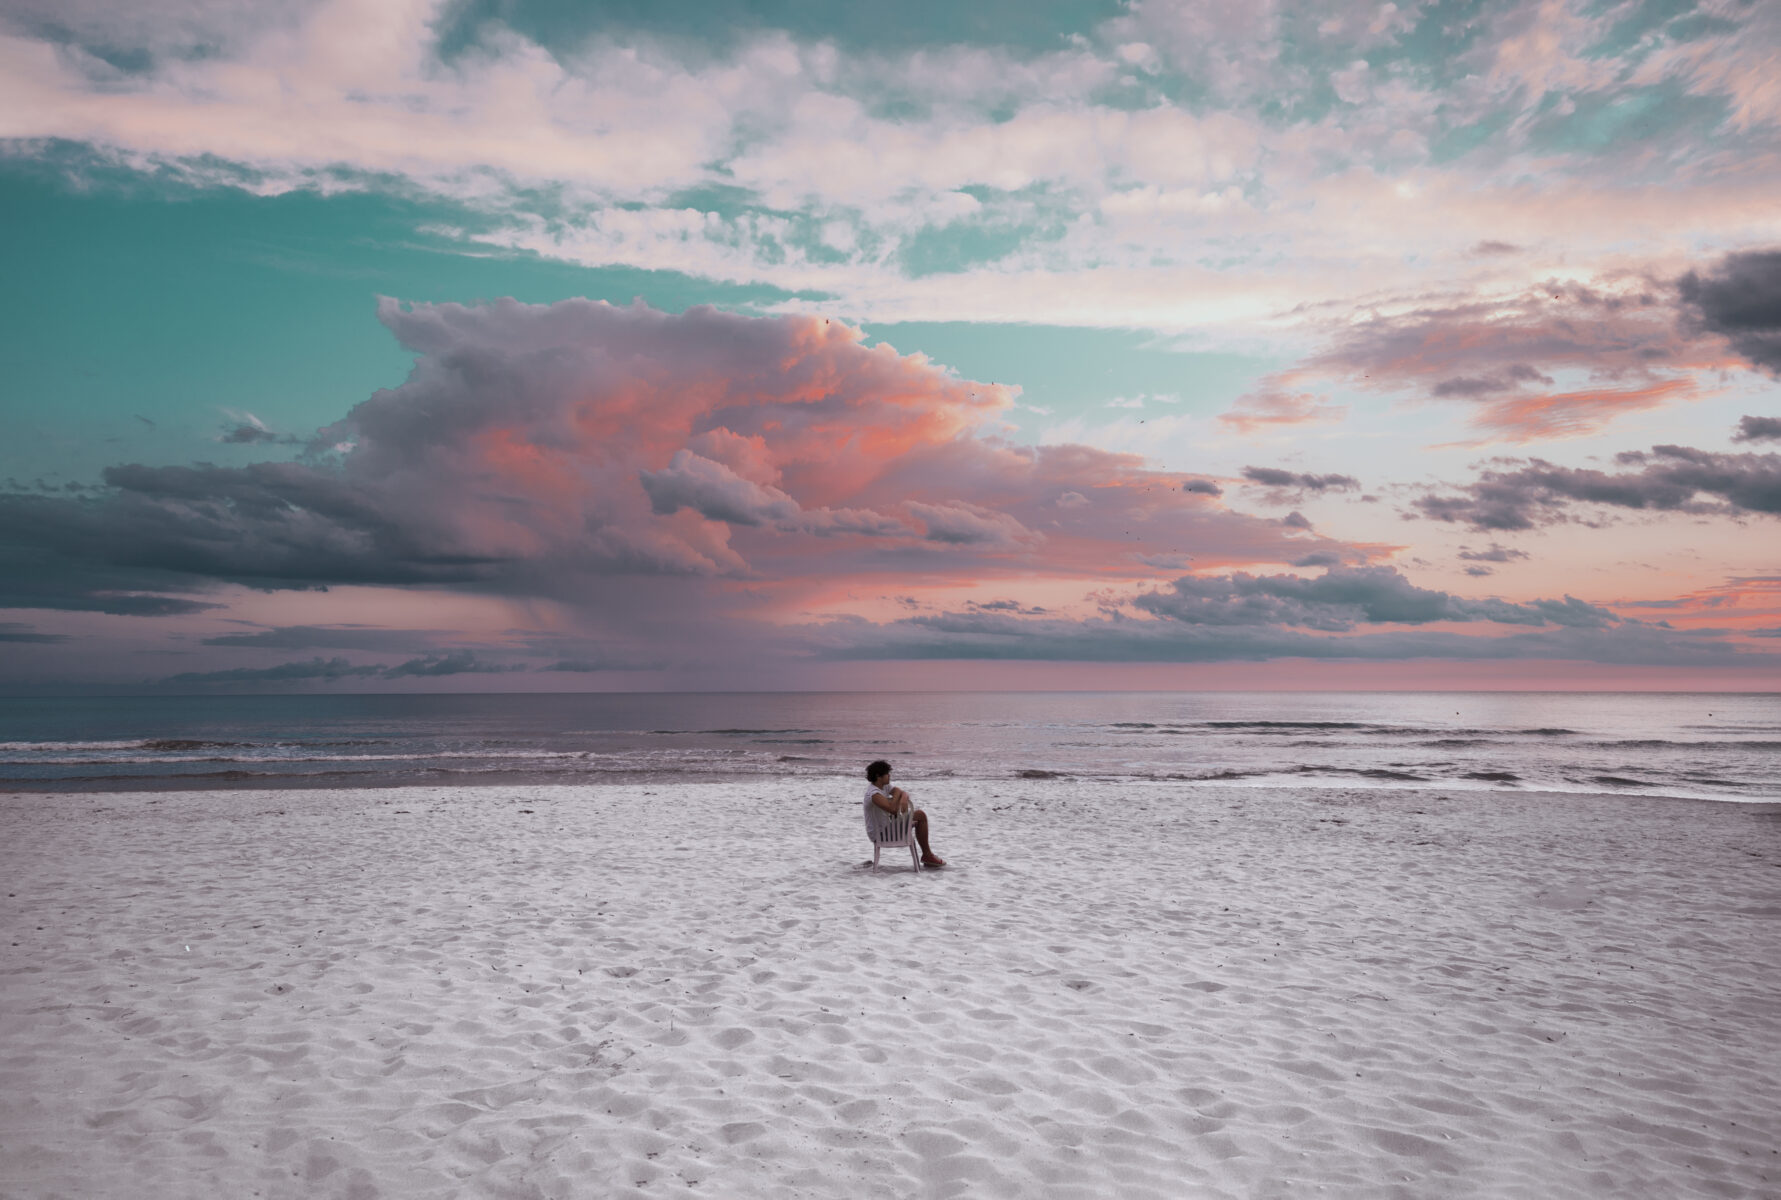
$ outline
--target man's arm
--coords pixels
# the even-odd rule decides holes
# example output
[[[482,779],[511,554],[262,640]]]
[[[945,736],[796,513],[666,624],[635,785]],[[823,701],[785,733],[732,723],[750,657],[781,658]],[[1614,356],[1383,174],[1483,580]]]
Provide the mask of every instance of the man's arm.
[[[898,787],[892,787],[888,796],[882,789],[876,792],[871,802],[883,811],[892,815],[897,815],[904,811],[908,805],[909,797],[905,791]]]

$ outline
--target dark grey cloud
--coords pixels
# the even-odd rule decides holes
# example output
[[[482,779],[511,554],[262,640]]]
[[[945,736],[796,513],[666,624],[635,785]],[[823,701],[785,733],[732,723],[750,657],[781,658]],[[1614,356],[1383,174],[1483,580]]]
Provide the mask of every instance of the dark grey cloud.
[[[385,669],[381,672],[384,678],[421,677],[436,677],[463,674],[479,674],[498,673],[527,669],[523,664],[495,664],[479,658],[471,650],[454,650],[446,653],[425,655]]]
[[[1441,398],[1473,399],[1514,391],[1533,383],[1552,385],[1554,379],[1525,363],[1516,362],[1508,364],[1495,373],[1481,376],[1455,376],[1436,382],[1430,390],[1432,395]]]
[[[147,592],[191,591],[216,582],[302,587],[331,583],[466,583],[490,578],[498,557],[467,552],[447,531],[399,508],[385,490],[325,466],[307,463],[256,463],[245,467],[121,465],[103,472],[108,491],[98,497],[60,499],[18,493],[0,494],[0,564],[6,567],[0,605],[101,611],[135,615],[169,615],[217,607],[207,601]]]
[[[1350,475],[1332,473],[1328,474],[1302,473],[1276,468],[1250,466],[1242,469],[1242,476],[1252,483],[1273,489],[1278,493],[1292,493],[1296,494],[1359,490],[1359,481]]]
[[[1310,531],[1313,527],[1312,523],[1301,513],[1295,510],[1280,520],[1281,524],[1286,527]]]
[[[18,622],[0,622],[0,643],[31,644],[53,644],[69,641],[68,635],[37,632],[31,624]]]
[[[806,630],[811,650],[820,658],[847,659],[1138,662],[1230,662],[1291,658],[1364,661],[1431,659],[1458,661],[1511,660],[1573,660],[1608,664],[1706,666],[1773,671],[1781,655],[1756,653],[1719,637],[1628,622],[1609,628],[1570,625],[1488,636],[1415,628],[1330,634],[1276,625],[1208,625],[1119,615],[1081,620],[1015,617],[1004,614],[973,612],[921,616],[880,624],[849,617]]]
[[[240,668],[203,672],[187,672],[167,677],[159,681],[162,686],[248,684],[311,681],[334,681],[346,678],[376,676],[384,669],[375,665],[357,665],[342,657],[324,659],[319,656],[306,661],[289,662],[265,668]]]
[[[1212,480],[1200,478],[1201,479],[1191,479],[1182,484],[1181,490],[1186,493],[1193,494],[1200,494],[1217,497],[1223,494],[1222,488]]]
[[[1493,575],[1495,573],[1492,568],[1479,565],[1473,565],[1465,568],[1464,573],[1469,576],[1476,577],[1484,577]]]
[[[1531,558],[1529,553],[1518,549],[1507,548],[1492,542],[1486,550],[1476,551],[1463,547],[1457,556],[1462,560],[1483,563],[1506,563],[1514,560]]]
[[[340,649],[390,653],[421,653],[437,649],[438,635],[430,631],[355,626],[337,627],[309,626],[285,626],[251,632],[225,634],[202,639],[204,645],[291,650]]]
[[[1009,598],[984,602],[970,601],[966,606],[973,611],[998,612],[1033,616],[1046,614],[1048,610],[1041,606],[1027,606]]]
[[[306,660],[289,662],[261,668],[238,668],[201,672],[185,672],[159,680],[161,686],[260,684],[287,682],[331,682],[353,678],[379,678],[388,679],[437,677],[462,674],[500,673],[528,669],[524,664],[497,664],[478,658],[473,651],[460,649],[442,653],[423,655],[395,665],[358,664],[339,656],[325,659],[319,656]]]
[[[43,543],[58,533],[72,534],[89,525],[98,506],[85,499],[46,498],[25,493],[0,493],[0,609],[49,609],[150,617],[197,613],[221,607],[207,600],[194,598],[195,582],[177,573],[150,566],[139,568],[68,556]]]
[[[289,434],[281,434],[255,421],[241,421],[225,429],[218,440],[225,444],[265,445],[270,444],[299,445],[304,444],[303,439]]]
[[[724,465],[682,449],[676,452],[668,467],[658,471],[640,471],[640,480],[656,514],[668,515],[687,507],[710,519],[745,526],[757,526],[794,517],[801,511],[797,502],[780,490],[746,480]]]
[[[1464,523],[1479,531],[1515,531],[1570,520],[1569,510],[1575,503],[1651,511],[1781,514],[1781,454],[1719,453],[1663,444],[1648,452],[1625,452],[1616,461],[1635,469],[1614,473],[1588,468],[1561,467],[1540,459],[1497,460],[1505,465],[1485,472],[1455,493],[1430,492],[1411,502],[1427,518]]]
[[[1781,418],[1775,418],[1752,415],[1745,415],[1740,420],[1738,428],[1732,440],[1736,442],[1771,440],[1781,440]]]
[[[1414,585],[1393,567],[1332,567],[1321,576],[1309,578],[1290,575],[1257,576],[1241,573],[1218,577],[1181,576],[1168,590],[1142,594],[1133,601],[1134,607],[1153,615],[1192,625],[1273,625],[1297,627],[1343,633],[1365,624],[1426,624],[1436,622],[1487,622],[1516,625],[1553,625],[1581,628],[1604,628],[1619,622],[1612,612],[1573,598],[1517,603],[1492,598],[1472,599]]]
[[[1781,378],[1781,249],[1732,253],[1707,272],[1690,272],[1678,281],[1678,288],[1691,327],[1725,336],[1735,351],[1761,370]]]

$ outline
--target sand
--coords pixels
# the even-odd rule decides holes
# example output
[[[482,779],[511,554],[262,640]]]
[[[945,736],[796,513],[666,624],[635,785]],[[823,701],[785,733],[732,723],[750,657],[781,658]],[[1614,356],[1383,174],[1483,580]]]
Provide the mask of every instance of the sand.
[[[851,779],[713,785],[0,796],[0,1194],[9,1197],[904,1197],[1652,1197],[1781,1196],[1781,809],[1641,798],[1423,792],[1206,789],[1065,781],[909,781],[953,867],[916,876],[904,860],[873,874]]]

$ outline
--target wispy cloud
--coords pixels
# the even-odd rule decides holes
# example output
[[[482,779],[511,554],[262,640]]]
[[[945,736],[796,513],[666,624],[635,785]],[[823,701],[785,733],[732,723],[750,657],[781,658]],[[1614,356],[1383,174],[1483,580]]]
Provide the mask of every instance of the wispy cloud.
[[[326,0],[317,4],[116,6],[15,4],[0,38],[0,132],[18,152],[69,142],[166,177],[266,192],[398,186],[452,199],[482,215],[467,237],[585,263],[630,265],[828,293],[837,310],[884,319],[913,311],[1124,324],[1262,321],[1304,303],[1511,278],[1555,256],[1616,256],[1638,230],[1674,229],[1656,255],[1706,243],[1742,250],[1774,238],[1756,162],[1770,161],[1781,106],[1768,79],[1781,32],[1766,6],[1714,9],[1705,21],[1654,20],[1622,46],[1615,14],[1581,2],[1495,5],[1460,23],[1439,7],[1404,6],[1359,17],[1344,5],[1228,5],[1149,0],[1111,21],[1058,30],[1048,53],[986,42],[863,50],[811,29],[745,22],[713,50],[645,22],[588,28],[568,44],[546,45],[493,13],[473,25],[444,0]],[[1681,92],[1699,104],[1658,103]]]

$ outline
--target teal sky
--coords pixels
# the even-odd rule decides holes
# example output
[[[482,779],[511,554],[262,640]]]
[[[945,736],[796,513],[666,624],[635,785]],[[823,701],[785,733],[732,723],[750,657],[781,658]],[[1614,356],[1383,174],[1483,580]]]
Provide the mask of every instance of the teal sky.
[[[79,183],[28,158],[0,165],[0,207],[16,218],[0,225],[0,254],[14,267],[0,296],[0,319],[11,332],[5,418],[20,434],[0,449],[0,479],[90,484],[120,456],[146,462],[246,462],[266,454],[265,445],[221,445],[217,436],[251,414],[279,433],[303,435],[339,417],[377,389],[399,385],[414,361],[372,317],[379,295],[412,301],[481,301],[506,296],[543,304],[578,295],[626,305],[636,298],[671,313],[700,303],[758,312],[792,295],[771,286],[715,283],[675,272],[587,267],[519,252],[474,252],[428,229],[476,218],[460,208],[366,192],[324,197],[305,191],[261,198],[230,189],[191,190],[115,173],[83,175]],[[1163,395],[1178,398],[1186,411],[1220,411],[1274,359],[1170,349],[1149,331],[957,322],[872,322],[867,332],[906,353],[918,351],[971,378],[1021,384],[1023,407],[1008,414],[1014,437],[1036,440],[1045,422],[1025,406],[1042,406],[1055,416],[1091,415],[1110,399]]]

